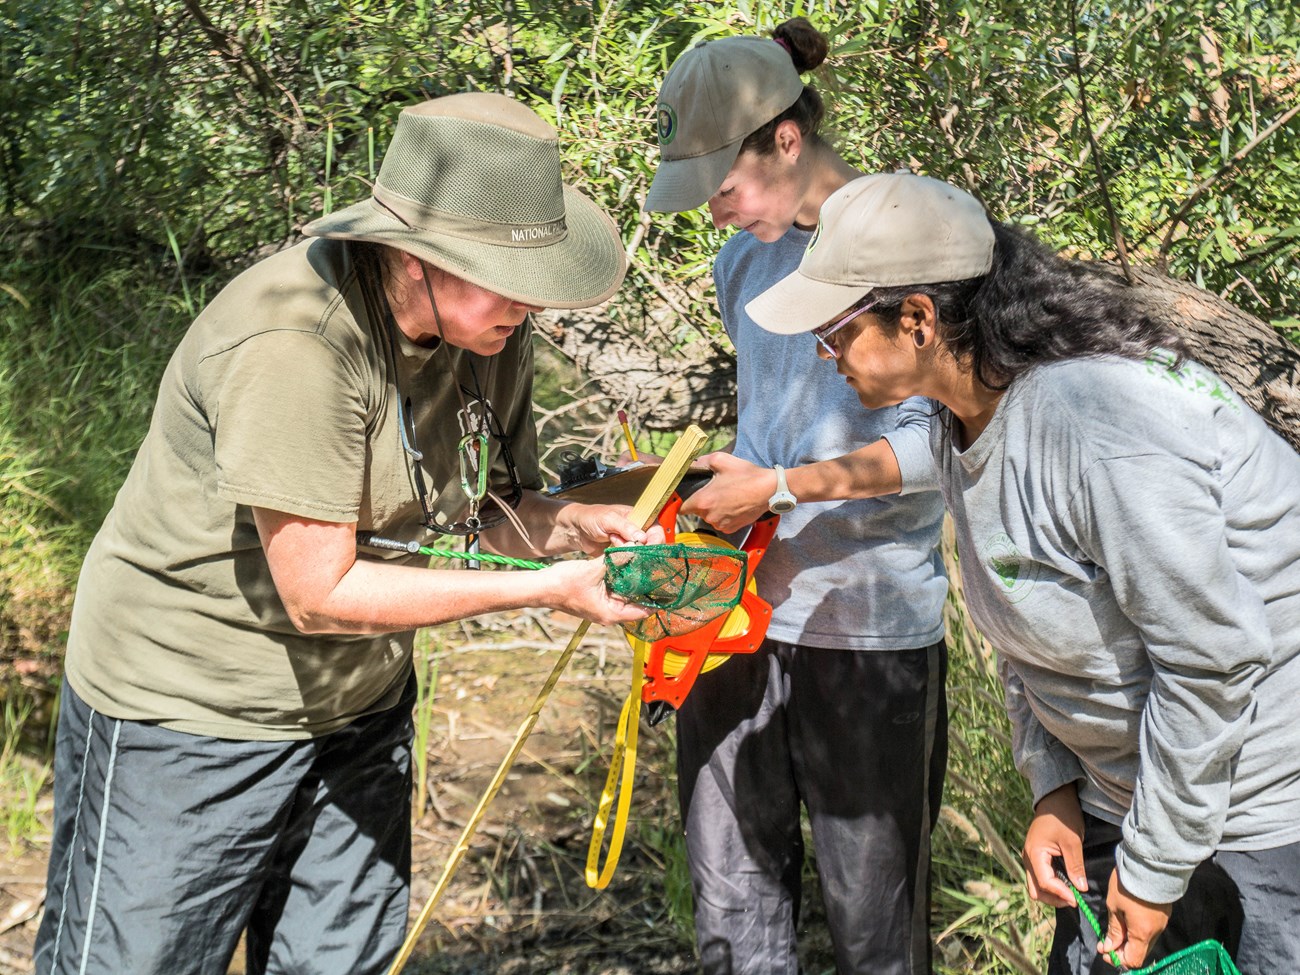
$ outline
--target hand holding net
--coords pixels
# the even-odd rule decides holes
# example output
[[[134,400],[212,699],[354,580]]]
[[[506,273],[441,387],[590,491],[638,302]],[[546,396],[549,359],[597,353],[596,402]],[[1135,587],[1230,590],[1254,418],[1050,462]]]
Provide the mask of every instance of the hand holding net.
[[[1217,940],[1203,940],[1139,969],[1129,969],[1122,966],[1117,952],[1110,952],[1107,957],[1116,968],[1127,975],[1241,975],[1228,952]],[[1079,891],[1068,878],[1058,872],[1059,876],[1072,892],[1080,912],[1099,940],[1104,936],[1100,922]]]

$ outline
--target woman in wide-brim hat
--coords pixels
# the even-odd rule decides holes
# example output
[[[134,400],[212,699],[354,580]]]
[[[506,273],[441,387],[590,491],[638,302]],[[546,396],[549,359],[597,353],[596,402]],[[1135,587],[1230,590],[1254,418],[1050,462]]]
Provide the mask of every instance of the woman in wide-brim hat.
[[[1151,319],[1114,278],[1058,257],[1022,231],[990,221],[977,199],[939,180],[892,172],[852,180],[823,204],[818,232],[795,271],[747,304],[748,312],[764,330],[798,337],[803,352],[871,409],[920,394],[939,403],[931,430],[932,455],[960,551],[964,600],[979,630],[997,647],[1017,766],[1030,784],[1035,807],[1022,850],[1029,894],[1058,909],[1049,975],[1081,975],[1110,969],[1058,869],[1062,868],[1107,925],[1101,951],[1130,969],[1207,938],[1222,940],[1244,973],[1297,970],[1300,956],[1300,736],[1293,712],[1300,689],[1300,456],[1216,374],[1186,357],[1185,342],[1168,323]]]
[[[532,111],[506,97],[488,94],[466,94],[437,99],[404,110],[369,199],[309,223],[303,232],[314,237],[371,241],[397,248],[474,284],[525,305],[555,308],[582,308],[603,302],[615,292],[625,274],[626,258],[613,221],[579,191],[562,183],[556,132]]]
[[[309,239],[252,267],[228,285],[194,321],[166,369],[149,433],[82,569],[69,641],[56,766],[56,820],[45,915],[35,954],[37,971],[224,972],[245,926],[249,971],[383,972],[402,942],[408,903],[413,632],[416,628],[498,610],[542,605],[601,622],[626,622],[646,614],[606,592],[600,560],[576,560],[513,575],[432,569],[413,550],[437,536],[536,557],[644,539],[624,507],[573,505],[542,498],[531,403],[530,312],[543,307],[583,308],[607,299],[621,283],[626,263],[616,227],[588,199],[562,183],[556,133],[533,112],[501,95],[462,93],[404,110],[369,199],[309,224]]]

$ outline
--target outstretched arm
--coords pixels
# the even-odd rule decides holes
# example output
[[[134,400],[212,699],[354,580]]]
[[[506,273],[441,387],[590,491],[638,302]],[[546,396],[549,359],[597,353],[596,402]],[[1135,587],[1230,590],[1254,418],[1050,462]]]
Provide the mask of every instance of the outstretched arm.
[[[913,397],[898,405],[895,428],[876,441],[843,455],[786,468],[787,486],[800,503],[858,499],[935,489],[936,481],[929,443],[929,429],[934,406],[928,399]],[[684,513],[699,515],[722,532],[738,531],[768,511],[768,501],[776,489],[776,472],[725,453],[711,453],[700,459],[715,474],[710,483],[689,498],[683,508]]]
[[[902,481],[898,461],[888,441],[882,439],[848,454],[828,460],[787,469],[787,485],[800,503],[873,497],[900,492]],[[685,502],[682,513],[695,514],[722,532],[738,531],[768,512],[768,501],[776,489],[776,472],[741,459],[729,453],[716,452],[702,456],[699,461],[713,473],[712,479]]]
[[[550,556],[582,551],[589,555],[598,555],[611,545],[638,544],[647,541],[662,541],[662,538],[651,538],[629,519],[631,506],[584,504],[551,498],[530,490],[525,492],[516,513],[527,529],[531,545],[509,524],[503,524],[484,534],[484,547],[500,554],[529,558]]]
[[[541,570],[510,573],[439,570],[357,558],[354,524],[318,521],[264,508],[253,508],[254,518],[278,593],[294,625],[304,633],[377,633],[409,630],[481,614],[531,606],[553,608],[599,623],[622,623],[644,618],[648,612],[609,593],[605,585],[602,559],[561,562]]]

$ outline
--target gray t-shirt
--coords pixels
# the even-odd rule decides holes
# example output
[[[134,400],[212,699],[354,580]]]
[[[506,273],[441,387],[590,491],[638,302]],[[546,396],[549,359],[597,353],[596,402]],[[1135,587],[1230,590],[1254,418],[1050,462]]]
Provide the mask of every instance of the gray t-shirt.
[[[1033,786],[1034,799],[1076,780],[1085,810],[1124,827],[1118,862],[1126,887],[1143,899],[1166,904],[1181,896],[1193,867],[1217,849],[1268,849],[1300,840],[1300,725],[1294,718],[1300,694],[1300,457],[1215,375],[1194,362],[1172,372],[1158,355],[1147,362],[1109,358],[1041,365],[1015,380],[979,439],[964,452],[955,449],[946,413],[931,429],[941,487],[954,519],[966,600],[975,622],[999,650],[1017,765]]]
[[[948,587],[937,546],[944,507],[935,487],[928,437],[932,404],[916,398],[896,407],[867,411],[830,363],[818,359],[811,336],[779,336],[763,330],[743,311],[746,303],[797,268],[811,233],[793,228],[778,241],[766,245],[742,230],[727,241],[716,260],[714,275],[723,322],[738,353],[738,421],[736,455],[759,465],[794,467],[832,458],[886,438],[897,457],[904,477],[902,494],[874,499],[802,504],[782,518],[778,534],[756,574],[759,593],[775,607],[768,635],[780,641],[826,648],[885,650],[924,647],[943,638],[942,608]]]

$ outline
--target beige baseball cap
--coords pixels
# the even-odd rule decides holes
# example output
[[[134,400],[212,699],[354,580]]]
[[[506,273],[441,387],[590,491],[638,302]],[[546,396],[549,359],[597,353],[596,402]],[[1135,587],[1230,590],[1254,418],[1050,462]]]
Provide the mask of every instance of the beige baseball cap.
[[[798,269],[746,304],[746,311],[763,329],[779,334],[794,334],[813,330],[852,306],[874,288],[938,283],[980,277],[991,269],[995,236],[983,206],[967,193],[937,179],[904,172],[867,175],[847,183],[822,204],[818,226],[805,251]]]
[[[718,190],[739,154],[744,139],[797,102],[804,86],[787,50],[773,39],[754,36],[735,36],[701,42],[684,52],[673,64],[660,90],[657,108],[657,127],[661,158],[643,209],[650,211],[675,212],[699,208]]]

